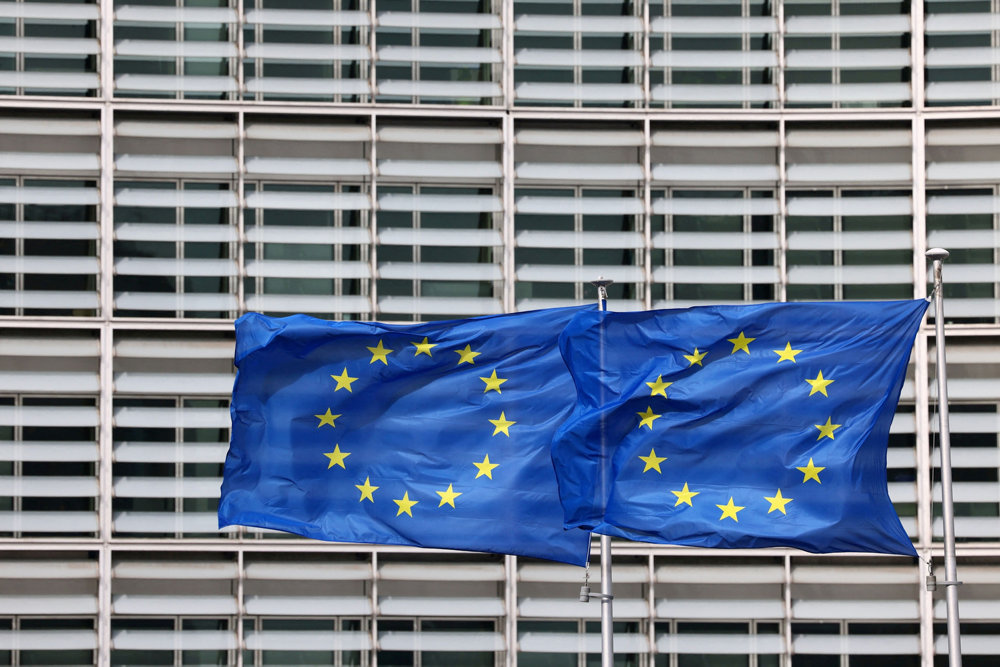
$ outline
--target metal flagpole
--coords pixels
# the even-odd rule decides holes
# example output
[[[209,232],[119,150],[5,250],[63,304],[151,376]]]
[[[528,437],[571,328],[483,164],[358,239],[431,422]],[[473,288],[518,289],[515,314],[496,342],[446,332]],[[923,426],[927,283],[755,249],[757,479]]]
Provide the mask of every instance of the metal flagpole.
[[[590,592],[590,587],[586,584],[581,588],[580,597],[581,601],[588,601],[594,597],[599,597],[601,601],[601,667],[613,667],[613,631],[611,545],[610,536],[600,535],[601,577],[601,594],[594,594]],[[602,277],[590,283],[597,287],[599,308],[602,312],[607,310],[607,286],[614,282]],[[606,479],[602,479],[602,488],[606,489],[607,485]],[[603,475],[607,475],[607,467],[602,465]],[[601,349],[602,356],[604,348],[602,340]],[[604,450],[604,445],[602,441],[602,454]]]
[[[608,535],[600,535],[601,572],[601,625],[602,667],[613,667],[613,616],[612,605],[613,597],[612,592],[611,539]]]
[[[951,462],[949,416],[945,346],[942,275],[942,261],[949,256],[948,250],[933,247],[925,253],[933,262],[936,345],[936,372],[938,384],[939,428],[941,463],[942,508],[944,527],[945,566],[946,581],[938,582],[946,587],[948,642],[950,667],[962,667],[958,595],[957,573]]]

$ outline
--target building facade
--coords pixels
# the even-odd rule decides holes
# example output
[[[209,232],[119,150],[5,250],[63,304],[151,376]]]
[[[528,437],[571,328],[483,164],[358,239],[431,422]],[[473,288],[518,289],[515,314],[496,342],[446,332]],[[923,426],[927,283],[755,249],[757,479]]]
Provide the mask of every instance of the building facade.
[[[248,311],[403,323],[592,302],[595,277],[612,277],[610,308],[620,310],[766,301],[912,298],[927,295],[927,247],[946,246],[946,308],[965,665],[995,665],[1000,645],[1000,1],[758,0],[110,0],[0,1],[0,664],[581,665],[599,664],[599,606],[577,601],[583,569],[510,557],[319,543],[255,529],[217,531],[215,512],[228,437],[234,318]],[[943,594],[922,587],[929,561],[942,562],[933,326],[919,333],[888,454],[890,492],[922,558],[815,556],[790,550],[716,551],[614,542],[616,649],[620,664],[657,667],[910,666],[946,665]]]

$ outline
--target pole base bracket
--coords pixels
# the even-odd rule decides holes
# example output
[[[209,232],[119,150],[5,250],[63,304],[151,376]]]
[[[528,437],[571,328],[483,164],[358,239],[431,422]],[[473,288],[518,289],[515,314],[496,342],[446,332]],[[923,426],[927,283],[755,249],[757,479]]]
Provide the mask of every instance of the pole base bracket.
[[[614,596],[609,594],[597,593],[592,593],[589,585],[582,585],[580,591],[579,598],[581,602],[588,602],[592,599],[613,600]]]
[[[925,577],[925,587],[927,591],[932,592],[936,591],[938,585],[945,586],[958,586],[963,585],[964,582],[960,581],[937,581],[936,576],[932,574]]]

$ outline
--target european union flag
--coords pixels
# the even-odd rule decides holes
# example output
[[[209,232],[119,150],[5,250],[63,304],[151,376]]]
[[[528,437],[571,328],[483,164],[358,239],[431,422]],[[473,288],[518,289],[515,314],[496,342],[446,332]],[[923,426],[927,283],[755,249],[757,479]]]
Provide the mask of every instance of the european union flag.
[[[581,312],[563,332],[560,345],[579,392],[578,407],[557,435],[552,451],[568,525],[640,541],[722,548],[788,546],[819,553],[853,551],[917,555],[889,500],[886,479],[887,438],[915,336],[928,302],[921,300],[871,303],[793,303],[708,307],[633,313]]]
[[[403,545],[506,553],[584,564],[589,551],[589,531],[565,528],[550,453],[551,436],[573,409],[575,391],[557,346],[559,332],[580,309],[570,308],[407,326],[360,322],[328,322],[299,315],[278,319],[248,313],[236,322],[236,379],[231,407],[233,428],[219,507],[219,527],[236,524],[282,530],[321,540]]]

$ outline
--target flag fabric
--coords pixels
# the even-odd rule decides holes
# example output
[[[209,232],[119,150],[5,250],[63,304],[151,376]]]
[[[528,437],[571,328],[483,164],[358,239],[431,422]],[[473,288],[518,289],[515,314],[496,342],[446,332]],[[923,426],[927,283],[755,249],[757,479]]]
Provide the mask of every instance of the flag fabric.
[[[362,322],[328,322],[300,315],[277,319],[252,313],[236,321],[236,378],[231,406],[233,428],[218,513],[220,527],[234,524],[275,529],[322,540],[457,549],[523,555],[584,565],[589,552],[590,532],[580,529],[565,529],[549,447],[556,429],[574,408],[575,388],[558,349],[558,334],[581,308],[567,308],[407,326]]]
[[[646,542],[722,548],[787,546],[818,553],[851,551],[917,555],[889,499],[886,475],[887,436],[903,383],[910,351],[927,304],[926,300],[889,302],[790,303],[709,307],[629,313],[591,312],[578,314],[562,334],[560,345],[579,392],[577,409],[555,436],[553,454],[567,525]]]

